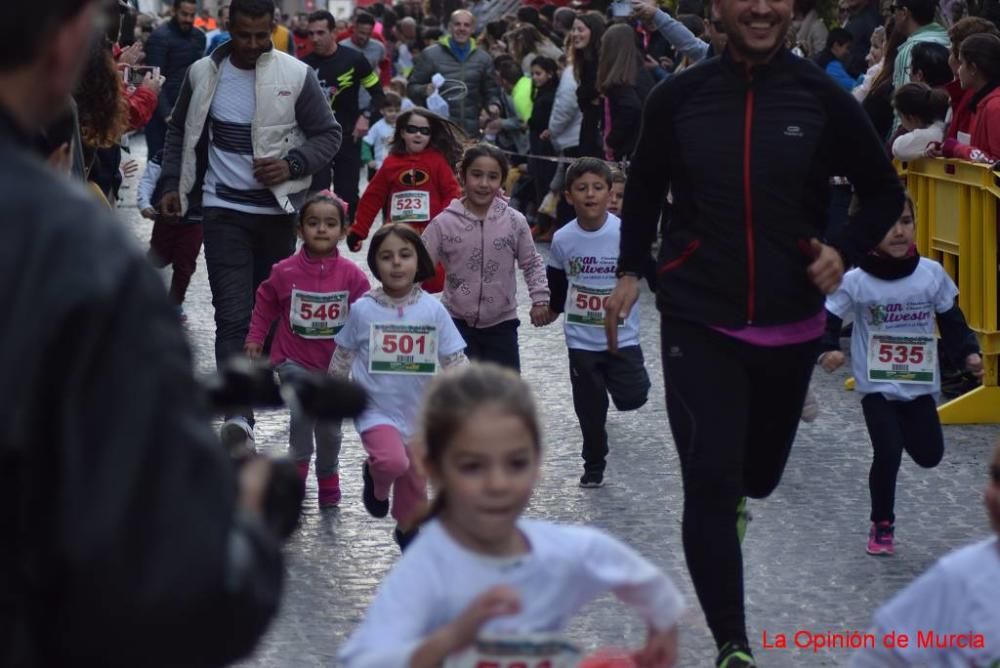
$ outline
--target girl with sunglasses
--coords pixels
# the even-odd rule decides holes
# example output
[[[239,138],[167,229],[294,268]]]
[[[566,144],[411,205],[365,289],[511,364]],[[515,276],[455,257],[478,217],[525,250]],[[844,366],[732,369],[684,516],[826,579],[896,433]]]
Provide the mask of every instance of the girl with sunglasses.
[[[377,214],[382,211],[384,223],[405,223],[421,233],[428,224],[455,199],[460,198],[462,193],[452,167],[461,159],[464,134],[455,124],[423,108],[416,107],[399,115],[389,154],[361,197],[355,221],[347,236],[347,245],[354,252],[359,251]],[[441,292],[444,281],[444,269],[438,264],[435,276],[423,283],[423,288],[428,292]]]

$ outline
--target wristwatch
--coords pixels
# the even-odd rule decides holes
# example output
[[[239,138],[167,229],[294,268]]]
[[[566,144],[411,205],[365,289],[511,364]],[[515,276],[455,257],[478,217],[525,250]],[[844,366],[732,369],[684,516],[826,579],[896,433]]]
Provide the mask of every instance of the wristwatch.
[[[305,167],[301,160],[294,156],[288,156],[283,159],[288,163],[291,180],[297,179],[304,175]]]
[[[626,271],[621,268],[617,269],[615,274],[616,278],[621,278],[627,276],[638,278],[641,276],[638,272],[630,271]]]

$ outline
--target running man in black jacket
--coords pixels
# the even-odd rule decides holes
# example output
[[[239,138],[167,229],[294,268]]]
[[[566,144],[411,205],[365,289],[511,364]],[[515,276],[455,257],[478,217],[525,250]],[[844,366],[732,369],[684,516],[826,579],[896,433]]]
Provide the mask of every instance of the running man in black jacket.
[[[765,498],[777,487],[794,439],[824,325],[824,296],[838,287],[846,264],[875,247],[900,214],[903,201],[901,185],[862,108],[817,67],[782,48],[792,13],[792,0],[713,0],[713,14],[719,16],[729,39],[726,52],[660,84],[649,96],[625,194],[618,284],[607,306],[609,324],[636,304],[639,277],[657,232],[658,218],[668,187],[673,192],[673,214],[660,251],[657,292],[668,415],[681,462],[685,496],[683,535],[688,568],[719,649],[718,666],[754,666],[746,635],[738,507],[745,497]],[[861,207],[840,238],[822,241],[830,175],[848,175]],[[607,332],[612,351],[617,342],[613,327]]]
[[[263,459],[250,463],[239,480],[213,432],[193,378],[190,350],[159,276],[146,261],[126,228],[82,186],[56,173],[31,151],[32,136],[63,110],[101,15],[96,0],[50,0],[4,5],[5,19],[0,25],[0,263],[1,340],[0,423],[0,666],[225,666],[250,651],[278,607],[283,571],[279,540],[262,523],[259,512],[270,467]]]

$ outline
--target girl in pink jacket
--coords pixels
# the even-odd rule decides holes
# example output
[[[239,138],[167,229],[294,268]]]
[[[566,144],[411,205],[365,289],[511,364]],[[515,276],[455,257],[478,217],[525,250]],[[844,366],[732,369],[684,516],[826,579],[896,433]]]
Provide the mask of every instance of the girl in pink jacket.
[[[501,187],[506,179],[509,166],[505,155],[495,147],[482,143],[466,150],[460,166],[460,175],[464,188],[464,197],[455,200],[428,225],[421,236],[432,258],[444,266],[446,277],[442,300],[467,344],[466,354],[471,359],[494,362],[520,371],[517,331],[520,322],[517,317],[515,263],[523,273],[532,302],[530,315],[533,326],[544,326],[552,321],[548,311],[549,295],[544,261],[535,248],[525,216],[511,207],[501,195]]]
[[[262,355],[264,342],[274,322],[278,321],[270,352],[270,362],[276,369],[282,382],[309,372],[326,372],[335,348],[334,337],[346,323],[350,305],[370,289],[369,282],[361,270],[351,261],[338,255],[337,244],[346,234],[344,203],[327,190],[308,200],[301,210],[297,230],[304,243],[299,252],[273,266],[270,276],[258,287],[249,332],[243,349],[252,359]],[[307,479],[315,441],[319,507],[337,506],[341,497],[338,470],[338,460],[342,438],[340,422],[318,422],[292,406],[290,428],[290,455],[296,462],[303,481]]]

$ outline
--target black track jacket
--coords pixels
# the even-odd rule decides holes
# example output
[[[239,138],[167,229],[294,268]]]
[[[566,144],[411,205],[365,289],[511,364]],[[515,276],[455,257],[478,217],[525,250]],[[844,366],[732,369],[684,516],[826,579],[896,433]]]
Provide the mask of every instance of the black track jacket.
[[[848,176],[862,205],[839,239],[828,239],[848,264],[877,245],[902,212],[903,188],[862,107],[813,63],[781,50],[769,64],[749,70],[726,55],[707,61],[659,84],[646,101],[639,141],[632,162],[623,205],[620,270],[642,274],[668,187],[673,193],[673,211],[663,239],[658,266],[658,306],[665,315],[715,326],[776,325],[801,321],[821,311],[825,298],[807,277],[807,268],[813,259],[808,241],[823,238],[830,176]]]

